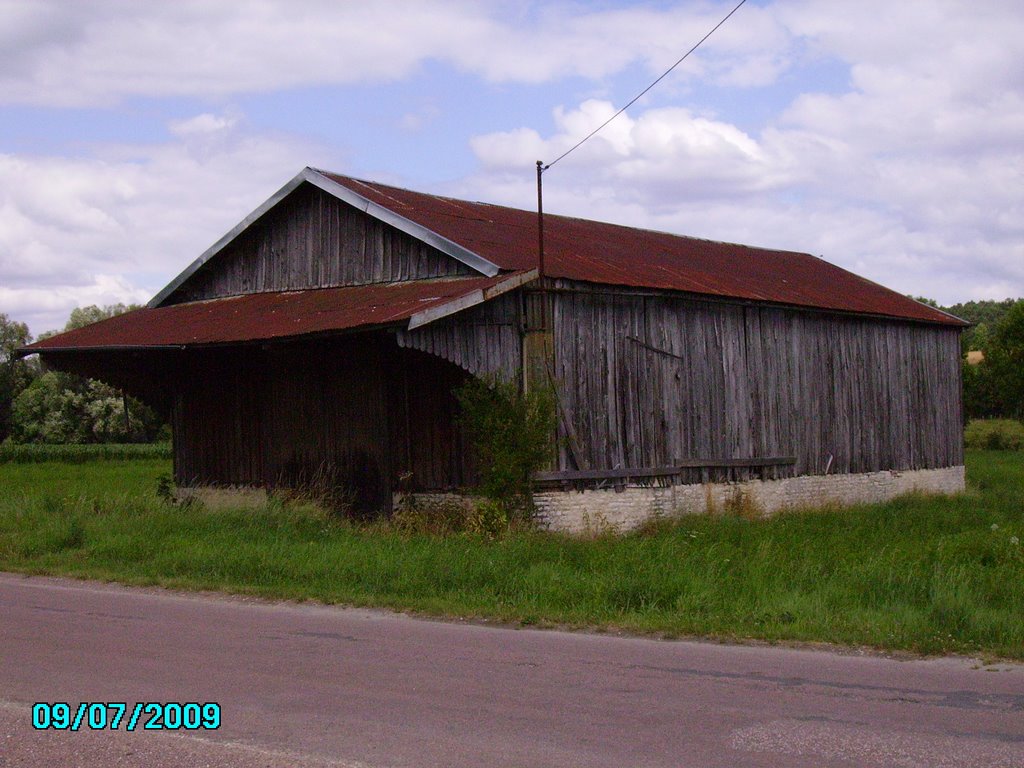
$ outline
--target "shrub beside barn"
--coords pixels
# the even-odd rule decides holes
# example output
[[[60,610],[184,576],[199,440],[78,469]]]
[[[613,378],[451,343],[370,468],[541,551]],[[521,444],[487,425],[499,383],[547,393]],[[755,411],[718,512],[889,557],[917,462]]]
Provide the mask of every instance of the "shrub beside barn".
[[[501,376],[529,387],[554,386],[558,408],[558,459],[538,479],[537,508],[552,527],[628,526],[645,516],[745,501],[763,511],[822,501],[876,500],[915,488],[945,492],[963,489],[963,457],[959,335],[964,322],[807,254],[707,241],[568,217],[546,215],[544,275],[538,275],[536,213],[424,194],[306,168],[164,288],[147,307],[30,345],[52,366],[108,381],[166,413],[173,427],[175,479],[182,486],[289,486],[325,478],[349,490],[360,510],[388,512],[399,489],[414,493],[458,492],[474,482],[473,457],[459,426],[453,389],[470,377]]]

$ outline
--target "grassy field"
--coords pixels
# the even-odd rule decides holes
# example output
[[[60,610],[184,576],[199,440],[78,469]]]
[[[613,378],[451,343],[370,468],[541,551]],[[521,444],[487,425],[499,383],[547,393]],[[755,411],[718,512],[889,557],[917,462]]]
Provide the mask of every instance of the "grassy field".
[[[971,449],[994,450],[1024,450],[1024,423],[1016,420],[1006,419],[975,419],[968,424],[965,430],[965,445]]]
[[[43,444],[13,444],[6,442],[0,444],[0,463],[41,463],[50,462],[73,463],[90,462],[98,460],[158,459],[172,459],[171,442],[127,444],[61,444],[57,445]]]
[[[382,526],[360,527],[335,520],[309,506],[273,503],[263,511],[216,511],[167,505],[156,496],[157,478],[170,469],[166,460],[107,461],[0,465],[0,569],[120,581],[392,608],[530,624],[616,629],[673,636],[823,641],[929,653],[962,652],[1024,660],[1024,452],[970,451],[968,457],[969,493],[955,498],[906,497],[891,503],[839,511],[793,513],[760,522],[737,517],[692,517],[627,536],[582,541],[554,535],[515,533],[496,541],[466,535],[443,537],[402,534]]]

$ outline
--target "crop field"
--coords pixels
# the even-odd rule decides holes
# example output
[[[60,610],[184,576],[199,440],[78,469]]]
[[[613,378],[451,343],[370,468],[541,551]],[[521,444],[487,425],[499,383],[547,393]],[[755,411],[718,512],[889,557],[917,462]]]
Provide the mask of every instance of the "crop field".
[[[172,455],[170,442],[163,443],[115,444],[81,444],[59,445],[37,444],[0,444],[0,463],[77,463],[101,460],[154,459],[170,459]]]
[[[628,535],[583,540],[523,530],[501,536],[412,534],[383,523],[357,525],[333,517],[309,503],[272,499],[263,509],[215,509],[170,503],[156,491],[171,467],[165,458],[0,464],[0,570],[59,575],[192,590],[215,590],[297,600],[311,600],[532,625],[643,633],[669,637],[689,636],[776,641],[817,641],[923,653],[966,653],[1024,660],[1024,451],[968,451],[969,492],[956,497],[908,496],[886,504],[845,509],[792,512],[762,521],[731,515],[681,518]]]

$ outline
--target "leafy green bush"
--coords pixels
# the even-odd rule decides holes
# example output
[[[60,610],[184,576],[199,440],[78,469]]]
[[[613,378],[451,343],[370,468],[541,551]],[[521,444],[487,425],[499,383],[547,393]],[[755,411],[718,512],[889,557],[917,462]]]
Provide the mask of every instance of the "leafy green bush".
[[[467,530],[471,533],[482,535],[491,538],[495,538],[508,531],[512,522],[509,517],[509,507],[500,501],[485,498],[479,501],[473,508],[467,518]]]
[[[146,442],[155,438],[162,426],[160,419],[152,409],[102,382],[55,371],[49,371],[36,379],[15,398],[12,405],[11,439],[19,443],[42,443],[53,444]]]
[[[977,419],[970,422],[965,431],[965,445],[971,449],[998,450],[1024,450],[1024,423],[1009,419]]]
[[[510,523],[528,521],[532,514],[533,475],[550,463],[554,450],[555,418],[554,394],[549,389],[539,388],[524,393],[515,382],[496,379],[488,381],[472,378],[455,392],[461,408],[460,421],[472,444],[479,468],[479,493],[499,509],[489,508],[481,512],[482,527],[491,528],[495,520],[504,519]]]
[[[17,350],[32,341],[32,336],[29,332],[26,324],[17,322],[0,312],[0,442],[6,439],[11,432],[12,404],[14,400],[31,382],[39,373],[38,362],[15,358]]]
[[[92,444],[16,444],[8,442],[0,445],[0,463],[31,463],[54,462],[79,463],[100,460],[167,459],[172,458],[172,448],[169,442],[141,444],[128,443]]]

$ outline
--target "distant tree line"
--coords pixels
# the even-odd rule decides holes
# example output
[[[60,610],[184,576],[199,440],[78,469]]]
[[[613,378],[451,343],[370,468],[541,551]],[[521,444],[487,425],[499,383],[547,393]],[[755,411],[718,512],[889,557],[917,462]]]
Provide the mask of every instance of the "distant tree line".
[[[1024,299],[1008,299],[1001,301],[972,301],[939,308],[973,324],[962,333],[964,404],[965,418],[1015,418],[1024,421]],[[983,355],[981,362],[971,363],[967,361],[967,352],[980,351]],[[919,301],[938,307],[934,301],[918,298]]]
[[[974,301],[956,304],[943,309],[950,313],[973,324],[970,328],[965,329],[962,338],[962,344],[964,351],[979,350],[983,351],[988,346],[991,334],[1009,312],[1021,300],[1006,299],[1001,301]]]
[[[977,364],[964,363],[964,387],[965,413],[970,418],[1008,417],[1024,420],[1024,300],[1018,300],[992,320],[979,320],[973,330],[970,349],[981,350],[984,358]]]
[[[111,443],[148,442],[169,436],[169,431],[154,411],[139,401],[104,383],[66,373],[45,369],[37,358],[15,359],[16,350],[33,341],[26,324],[17,322],[0,312],[0,442],[7,440],[16,443]],[[103,307],[93,306],[74,309],[62,330],[69,331],[139,307],[132,305],[116,304]],[[39,335],[41,340],[60,331],[52,331]]]

